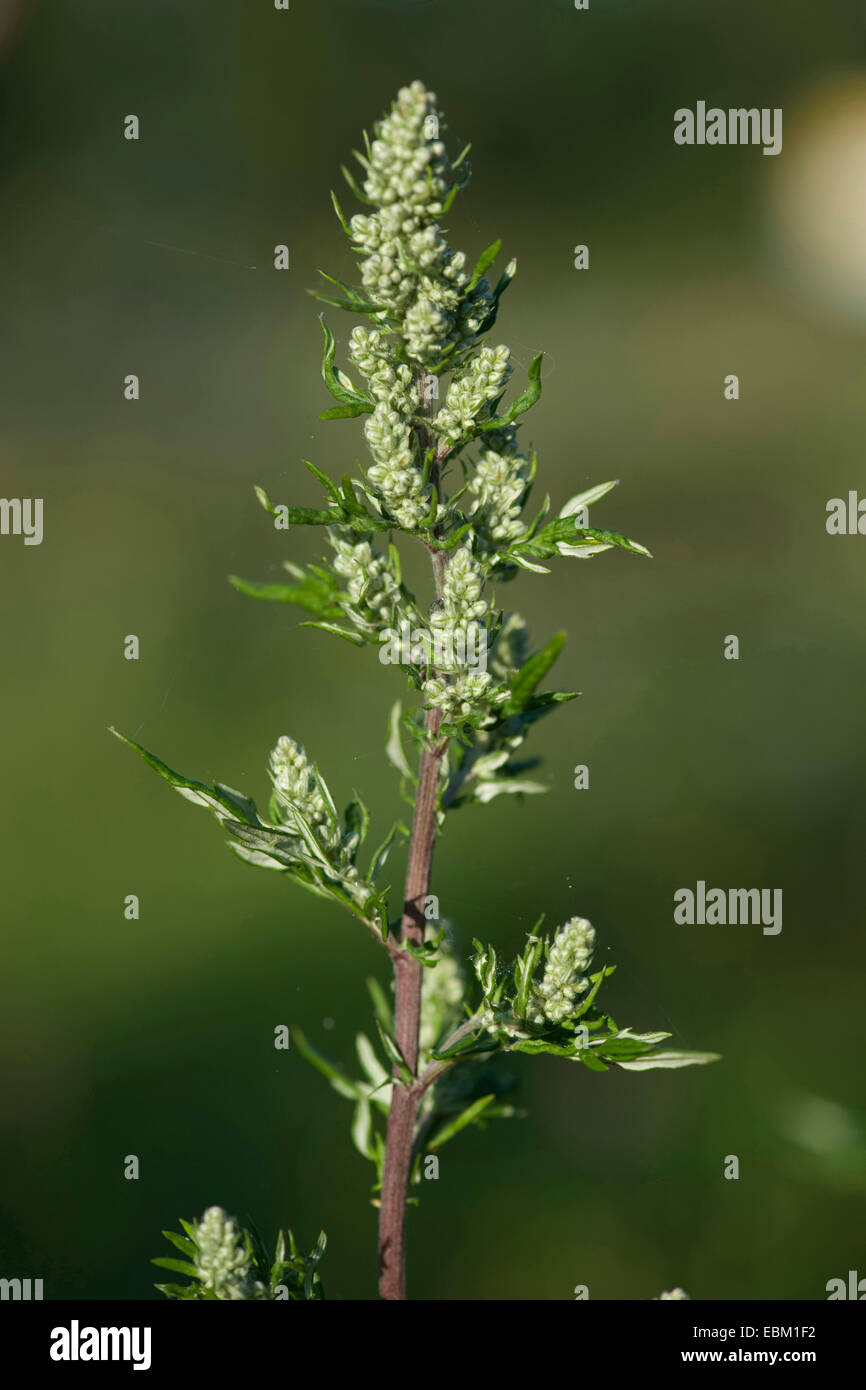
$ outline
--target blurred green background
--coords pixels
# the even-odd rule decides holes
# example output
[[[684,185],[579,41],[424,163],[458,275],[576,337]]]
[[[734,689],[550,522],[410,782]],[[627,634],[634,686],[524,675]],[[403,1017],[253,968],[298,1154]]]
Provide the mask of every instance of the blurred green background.
[[[421,1299],[569,1299],[585,1283],[592,1298],[648,1299],[677,1284],[699,1299],[825,1298],[826,1280],[866,1266],[862,1239],[866,1170],[862,1044],[864,805],[864,539],[825,534],[826,500],[865,485],[866,301],[866,11],[855,1],[595,0],[581,13],[567,0],[293,0],[288,14],[257,2],[73,0],[18,6],[4,0],[0,150],[3,496],[45,498],[44,544],[2,537],[2,1221],[2,1274],[45,1278],[45,1297],[152,1298],[160,1230],[217,1202],[266,1233],[290,1224],[308,1247],[324,1225],[329,1296],[375,1297],[375,1226],[370,1169],[348,1144],[349,1107],[295,1055],[273,1051],[274,1025],[296,1022],[331,1055],[351,1065],[354,1033],[370,1026],[364,976],[388,971],[364,932],[323,903],[235,860],[210,818],[188,807],[105,731],[113,723],[190,775],[266,795],[266,754],[281,732],[304,741],[343,803],[357,786],[384,830],[398,805],[396,779],[382,757],[386,708],[404,689],[399,675],[321,633],[299,630],[297,612],[241,599],[224,577],[277,578],[282,557],[315,558],[313,532],[275,533],[251,494],[258,482],[278,501],[319,505],[319,489],[298,460],[349,470],[362,449],[358,422],[324,423],[317,307],[305,292],[320,266],[346,279],[353,267],[327,196],[351,150],[403,83],[419,76],[440,95],[451,150],[473,141],[474,180],[449,219],[450,241],[473,257],[498,235],[521,265],[495,331],[521,366],[545,350],[544,398],[525,424],[554,502],[612,476],[623,482],[592,517],[649,545],[652,562],[618,552],[519,579],[500,599],[526,613],[539,642],[562,626],[570,635],[556,684],[584,693],[534,734],[550,793],[459,812],[437,850],[435,885],[444,915],[509,954],[538,917],[589,916],[616,971],[605,999],[621,1026],[671,1029],[677,1045],[722,1051],[722,1063],[688,1072],[596,1075],[547,1057],[509,1063],[528,1115],[449,1144],[410,1221],[410,1295]],[[697,102],[784,108],[784,149],[676,147],[672,112]],[[673,892],[702,878],[710,885],[783,888],[784,928],[674,926]],[[123,376],[140,375],[141,401],[123,401]],[[289,244],[291,271],[273,270],[274,244]],[[574,764],[589,764],[590,791],[572,789]],[[122,659],[127,633],[140,636],[141,660]],[[726,634],[740,636],[740,661],[722,659]],[[590,270],[573,269],[575,244],[590,245]],[[726,374],[739,374],[741,400],[722,398]],[[139,142],[122,139],[127,113],[141,120]],[[727,1154],[740,1156],[740,1180],[722,1178]],[[140,921],[122,915],[128,893],[140,895]],[[140,1156],[140,1181],[122,1177],[129,1153]],[[341,343],[353,321],[332,311]]]

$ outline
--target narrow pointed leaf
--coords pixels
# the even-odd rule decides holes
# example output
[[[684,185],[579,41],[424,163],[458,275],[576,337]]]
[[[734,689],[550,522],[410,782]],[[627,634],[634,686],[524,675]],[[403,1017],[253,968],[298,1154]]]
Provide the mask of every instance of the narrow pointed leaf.
[[[183,1274],[198,1279],[202,1278],[195,1265],[188,1262],[167,1258],[159,1257],[151,1260],[150,1262],[158,1267],[167,1269],[173,1272]]]
[[[484,274],[496,259],[501,249],[502,243],[500,238],[487,248],[481,255],[475,265],[472,276],[466,288],[466,295],[473,291]]]
[[[491,1093],[476,1100],[465,1109],[454,1119],[435,1132],[434,1136],[428,1141],[427,1148],[434,1153],[443,1145],[469,1125],[477,1121],[487,1108],[496,1099],[495,1094]]]
[[[502,712],[508,714],[524,709],[540,682],[554,664],[566,642],[566,633],[560,632],[555,634],[543,649],[528,659],[512,678],[510,697]]]
[[[657,1068],[679,1068],[692,1065],[701,1065],[710,1063],[720,1059],[721,1054],[706,1052],[696,1052],[669,1050],[639,1056],[627,1061],[614,1060],[616,1065],[625,1070],[642,1071]]]
[[[291,1035],[297,1049],[305,1060],[328,1079],[334,1090],[345,1097],[354,1100],[360,1100],[364,1094],[362,1088],[343,1073],[336,1065],[332,1063],[314,1048],[300,1029],[294,1028]]]

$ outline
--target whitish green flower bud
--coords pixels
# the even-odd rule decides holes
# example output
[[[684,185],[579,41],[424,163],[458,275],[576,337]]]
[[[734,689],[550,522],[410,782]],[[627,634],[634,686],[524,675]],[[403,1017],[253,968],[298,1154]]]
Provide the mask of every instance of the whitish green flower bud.
[[[574,917],[558,930],[550,947],[542,981],[535,984],[527,1009],[527,1019],[534,1024],[559,1023],[572,1015],[577,997],[585,991],[589,981],[579,973],[589,965],[595,945],[595,930],[586,919]]]
[[[403,334],[408,355],[417,361],[426,364],[431,362],[441,355],[448,340],[451,320],[449,315],[425,295],[420,295],[415,302],[408,307],[403,324]]]
[[[422,83],[416,81],[400,90],[390,114],[380,122],[372,145],[364,192],[372,202],[384,205],[398,205],[438,216],[450,186],[450,165],[441,141],[428,138],[428,117],[436,115],[435,94],[426,91]]]
[[[487,411],[487,404],[499,395],[511,371],[509,362],[510,350],[502,345],[494,349],[482,348],[450,384],[444,405],[433,422],[450,445],[471,434],[476,423]]]
[[[370,389],[377,400],[384,403],[408,419],[419,406],[419,394],[411,369],[407,364],[398,362],[385,334],[377,330],[371,331],[357,326],[353,331],[349,344],[349,353],[367,379]]]
[[[463,299],[470,277],[464,253],[452,251],[437,223],[457,180],[441,140],[434,96],[419,81],[401,89],[390,114],[378,123],[367,160],[364,193],[377,208],[372,214],[353,216],[349,225],[356,250],[360,252],[362,283],[373,301],[387,313],[392,329],[403,341],[406,353],[412,362],[426,367],[440,359],[451,344],[470,346],[492,304],[489,287],[476,286],[467,303]]]
[[[430,615],[430,625],[434,631],[437,648],[443,653],[442,661],[437,660],[437,672],[423,686],[428,706],[441,709],[447,721],[480,713],[489,714],[491,708],[508,699],[508,689],[496,685],[486,671],[473,670],[467,657],[468,670],[463,669],[464,656],[470,652],[477,654],[483,650],[486,664],[486,627],[484,623],[490,607],[482,594],[484,579],[483,572],[467,544],[454,552],[444,572],[438,605]],[[446,676],[455,672],[457,676],[450,684]]]
[[[487,710],[491,704],[502,703],[508,698],[508,691],[493,687],[489,673],[461,673],[450,684],[442,677],[434,677],[425,682],[422,688],[429,707],[440,708],[446,721],[469,717],[480,710]]]
[[[199,1249],[195,1257],[195,1264],[205,1286],[213,1291],[218,1299],[236,1301],[254,1298],[264,1292],[264,1286],[252,1278],[252,1263],[235,1222],[219,1206],[213,1206],[206,1211],[201,1222],[195,1224],[195,1235]]]
[[[674,1290],[662,1292],[658,1301],[673,1301],[684,1300],[689,1301],[689,1297],[682,1288],[675,1288]]]
[[[357,542],[343,537],[337,527],[329,528],[328,538],[337,553],[332,563],[335,571],[346,578],[349,601],[344,607],[347,614],[360,629],[386,627],[391,614],[400,597],[399,585],[393,572],[391,558],[375,551],[368,542]]]
[[[455,550],[446,568],[442,582],[440,606],[431,614],[431,626],[438,628],[448,628],[460,624],[465,625],[483,618],[489,610],[487,602],[482,596],[484,577],[480,566],[472,555],[471,549],[468,545]]]
[[[332,849],[338,842],[340,833],[334,812],[323,793],[316,770],[303,747],[287,736],[282,736],[270,754],[270,773],[274,787],[275,799],[278,808],[297,810],[310,824],[322,842]]]
[[[504,543],[511,543],[523,536],[528,528],[520,518],[523,497],[527,486],[529,465],[525,457],[515,452],[510,454],[487,448],[481,454],[468,486],[475,499],[468,510],[479,534],[491,550],[497,550]]]
[[[417,466],[417,447],[414,434],[407,419],[386,402],[379,402],[372,414],[367,417],[364,428],[368,444],[376,462],[368,471],[368,477],[380,496],[384,505],[402,527],[412,529],[422,524],[427,514],[428,505],[424,497],[421,474]]]

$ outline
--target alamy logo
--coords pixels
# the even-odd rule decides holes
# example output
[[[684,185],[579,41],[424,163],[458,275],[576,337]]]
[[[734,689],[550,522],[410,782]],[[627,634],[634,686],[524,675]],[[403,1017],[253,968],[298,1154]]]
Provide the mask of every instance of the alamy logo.
[[[827,533],[831,535],[866,535],[866,499],[860,500],[856,490],[849,490],[847,500],[840,498],[832,498],[826,503],[827,519],[825,524]]]
[[[708,109],[705,101],[697,101],[695,112],[688,108],[678,108],[674,114],[674,141],[680,145],[755,145],[762,144],[764,155],[778,155],[782,148],[782,108],[731,108],[727,110],[712,107]]]
[[[695,891],[687,888],[677,889],[674,894],[674,920],[676,924],[721,925],[763,925],[763,934],[776,935],[782,930],[782,889],[706,889],[705,881],[698,881]]]
[[[847,1286],[845,1280],[840,1277],[830,1279],[825,1286],[828,1296],[828,1301],[841,1300],[853,1300],[862,1301],[866,1300],[866,1278],[860,1279],[857,1270],[849,1270]]]
[[[43,1279],[0,1278],[0,1300],[17,1300],[26,1301],[43,1299]]]
[[[51,1333],[50,1358],[56,1361],[132,1361],[134,1370],[148,1370],[151,1365],[151,1328],[107,1327],[79,1326],[78,1319],[73,1319],[69,1327],[55,1327]]]
[[[40,545],[43,538],[43,498],[35,499],[1,498],[0,503],[0,535],[24,535],[24,545]]]

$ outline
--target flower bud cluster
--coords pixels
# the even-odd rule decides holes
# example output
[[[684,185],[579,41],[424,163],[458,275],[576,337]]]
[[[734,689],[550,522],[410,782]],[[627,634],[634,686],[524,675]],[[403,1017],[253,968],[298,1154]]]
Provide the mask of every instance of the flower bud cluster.
[[[470,279],[464,253],[451,250],[438,225],[456,181],[444,144],[439,138],[435,96],[417,81],[400,90],[390,114],[380,122],[364,165],[367,175],[362,192],[377,210],[369,215],[358,214],[351,219],[351,232],[355,246],[362,256],[362,281],[371,299],[395,321],[408,358],[421,365],[430,365],[466,333],[468,322],[458,322],[458,310]]]
[[[345,579],[347,599],[343,602],[344,611],[357,628],[366,633],[377,632],[388,626],[400,598],[400,586],[395,574],[391,557],[375,551],[369,541],[357,541],[353,533],[346,528],[330,527],[328,533],[328,538],[336,553],[332,561],[332,568]]]
[[[586,919],[573,917],[558,930],[550,947],[542,980],[534,986],[525,1017],[533,1024],[559,1023],[573,1015],[576,998],[585,991],[589,981],[579,973],[589,965],[595,946],[595,930]]]
[[[203,1285],[214,1293],[219,1300],[236,1301],[253,1299],[265,1292],[264,1285],[253,1279],[251,1257],[244,1244],[236,1223],[217,1205],[206,1210],[201,1221],[195,1224],[195,1236],[198,1247],[195,1257],[195,1265],[202,1279]]]
[[[289,811],[296,810],[308,821],[320,841],[329,848],[334,848],[340,840],[340,832],[334,811],[323,794],[319,777],[304,748],[287,736],[281,736],[270,755],[270,773],[274,788],[274,801],[278,810]],[[291,825],[291,815],[285,817],[285,823]]]
[[[459,182],[441,141],[434,96],[419,81],[401,89],[390,113],[377,125],[375,137],[361,161],[367,173],[362,192],[375,210],[351,218],[350,230],[356,252],[360,253],[362,282],[383,326],[354,329],[349,353],[366,378],[376,406],[365,422],[365,436],[374,462],[367,475],[385,511],[403,530],[419,530],[430,516],[430,487],[424,485],[415,422],[419,408],[419,378],[446,358],[459,366],[440,417],[442,434],[452,443],[472,427],[508,378],[508,349],[485,349],[468,364],[459,361],[461,353],[472,349],[495,303],[488,281],[483,276],[471,289],[465,254],[451,250],[438,224]]]
[[[478,421],[488,414],[488,404],[500,394],[511,372],[510,351],[507,346],[501,345],[494,349],[483,347],[473,356],[450,383],[445,404],[432,422],[448,445],[452,446],[463,438],[471,436]]]
[[[474,501],[466,510],[486,548],[492,553],[522,538],[529,529],[520,516],[528,479],[529,461],[513,447],[511,452],[500,452],[492,448],[486,448],[481,451],[468,485]]]
[[[424,522],[430,504],[425,496],[419,463],[417,443],[410,421],[397,409],[385,401],[380,401],[365,422],[364,431],[374,462],[367,475],[389,513],[402,528],[413,531]]]
[[[454,653],[462,649],[458,634],[465,636],[471,627],[483,627],[490,611],[488,602],[483,596],[484,575],[469,546],[465,545],[454,552],[445,568],[439,604],[430,617],[430,625],[440,636],[440,646],[443,651]],[[428,706],[442,709],[444,720],[449,721],[488,711],[492,704],[502,703],[508,696],[507,690],[494,686],[488,673],[462,670],[453,659],[428,679],[423,686]]]

